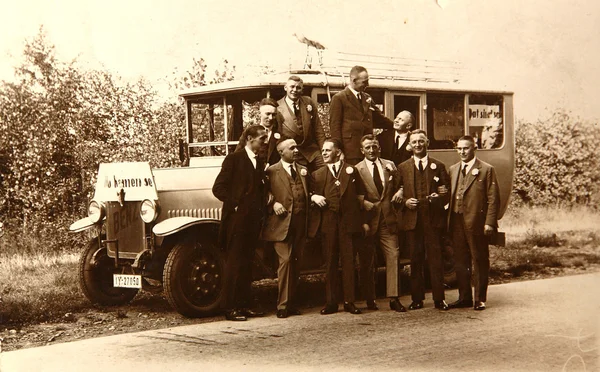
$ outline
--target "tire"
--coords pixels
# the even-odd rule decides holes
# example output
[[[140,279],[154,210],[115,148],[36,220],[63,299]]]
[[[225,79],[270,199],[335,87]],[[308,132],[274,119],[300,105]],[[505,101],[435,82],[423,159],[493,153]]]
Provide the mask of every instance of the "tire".
[[[220,303],[222,292],[222,284],[223,272],[225,264],[223,255],[214,242],[208,241],[192,240],[174,246],[167,258],[163,273],[163,283],[165,295],[173,308],[181,314],[187,317],[201,317],[215,314],[220,308]]]
[[[106,248],[100,248],[98,239],[92,239],[80,259],[79,266],[79,274],[80,286],[84,294],[92,303],[97,305],[112,306],[127,304],[137,295],[139,289],[121,288],[117,288],[113,287],[113,274],[118,272],[114,265],[114,260],[107,255]],[[95,255],[95,263],[92,262]]]

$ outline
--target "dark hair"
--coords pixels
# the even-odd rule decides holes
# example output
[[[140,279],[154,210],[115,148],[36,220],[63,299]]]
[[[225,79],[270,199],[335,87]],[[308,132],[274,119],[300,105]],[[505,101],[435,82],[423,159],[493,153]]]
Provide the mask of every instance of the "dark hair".
[[[461,137],[457,140],[457,143],[462,140],[471,142],[472,144],[476,146],[476,142],[474,138],[475,137],[473,137],[469,135],[465,135]]]
[[[409,137],[415,134],[422,134],[426,136],[427,138],[427,134],[424,130],[420,129],[416,129],[414,130],[409,133]]]
[[[268,105],[272,106],[276,108],[279,106],[276,100],[272,98],[268,97],[269,98],[264,98],[260,101],[259,106],[263,106]]]
[[[288,140],[293,139],[293,138],[281,135],[281,136],[276,142],[276,149],[279,150],[279,145],[284,142]]]
[[[291,75],[288,79],[289,82],[291,80],[299,83],[303,83],[303,80],[299,77],[295,75]]]
[[[363,142],[367,140],[376,141],[379,143],[378,139],[377,138],[374,134],[367,134],[361,137],[363,138],[360,139],[360,143],[362,147]]]
[[[355,65],[357,66],[352,67],[350,71],[350,75],[351,77],[355,77],[359,74],[367,71],[365,67],[359,65]]]
[[[333,144],[336,149],[341,150],[342,148],[342,146],[339,140],[335,138],[328,138],[323,142],[329,142]]]
[[[247,140],[249,136],[254,139],[254,138],[258,137],[258,133],[261,131],[265,131],[264,127],[260,125],[249,125],[244,131],[243,138]]]

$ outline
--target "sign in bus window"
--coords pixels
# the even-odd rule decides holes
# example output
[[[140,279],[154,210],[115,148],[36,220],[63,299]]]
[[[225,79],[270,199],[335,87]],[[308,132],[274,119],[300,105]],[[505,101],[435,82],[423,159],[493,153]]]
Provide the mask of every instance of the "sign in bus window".
[[[483,149],[493,149],[502,147],[504,137],[503,114],[503,98],[499,95],[469,95],[468,126],[469,134],[475,138],[478,148]]]
[[[458,94],[428,93],[427,98],[427,130],[430,141],[429,149],[450,149],[454,148],[455,143],[464,133],[464,125],[465,121],[464,114],[464,94]]]

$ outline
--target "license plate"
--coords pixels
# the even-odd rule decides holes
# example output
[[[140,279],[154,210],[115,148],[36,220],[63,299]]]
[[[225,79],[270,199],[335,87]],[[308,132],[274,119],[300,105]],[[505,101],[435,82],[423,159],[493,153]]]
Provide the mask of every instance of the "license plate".
[[[113,287],[130,288],[142,288],[142,275],[117,274],[113,274]]]

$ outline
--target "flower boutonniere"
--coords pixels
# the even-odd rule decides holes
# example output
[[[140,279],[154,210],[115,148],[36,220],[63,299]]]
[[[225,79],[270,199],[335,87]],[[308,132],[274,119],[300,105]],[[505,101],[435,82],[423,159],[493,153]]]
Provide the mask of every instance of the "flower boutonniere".
[[[300,171],[301,176],[305,176],[303,177],[307,176],[307,170],[302,168]]]
[[[436,183],[439,182],[439,177],[435,176],[433,178]]]
[[[275,132],[276,133],[273,133],[274,138],[278,140],[282,137],[281,136],[279,133]]]
[[[312,112],[313,108],[312,105],[308,104],[306,108],[309,113]]]
[[[385,169],[389,171],[390,172],[392,172],[394,170],[392,166],[390,164],[386,164]]]
[[[354,171],[353,167],[349,166],[347,167],[346,168],[346,172],[349,176],[350,175],[354,173]]]
[[[479,173],[479,169],[476,168],[471,171],[473,172],[471,172],[473,176],[477,176]]]
[[[437,165],[436,164],[432,162],[430,166],[431,169],[433,170],[437,169]]]

